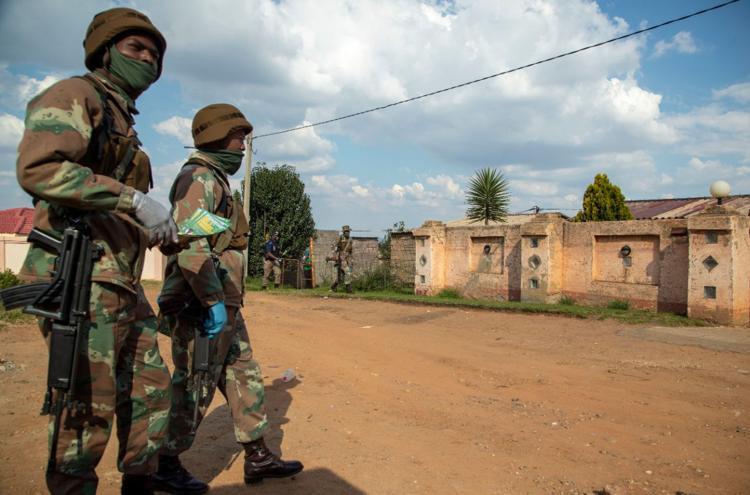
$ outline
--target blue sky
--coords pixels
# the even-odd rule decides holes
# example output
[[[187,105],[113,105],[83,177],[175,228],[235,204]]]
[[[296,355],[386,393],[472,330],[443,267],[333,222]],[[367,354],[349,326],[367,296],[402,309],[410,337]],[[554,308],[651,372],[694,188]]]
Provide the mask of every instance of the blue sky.
[[[537,205],[574,214],[585,188],[597,172],[606,172],[630,199],[705,196],[711,180],[726,179],[737,194],[750,192],[750,1],[743,2],[631,39],[413,103],[321,127],[257,140],[254,161],[297,166],[311,197],[317,227],[332,229],[348,223],[363,234],[380,235],[397,220],[416,227],[426,219],[456,220],[465,212],[464,187],[476,169],[495,166],[510,179],[513,212]],[[209,103],[226,101],[240,106],[261,134],[362,110],[508,69],[708,7],[718,2],[703,0],[662,1],[628,0],[547,0],[424,2],[402,0],[250,1],[103,1],[3,0],[0,9],[0,209],[30,204],[14,180],[15,149],[21,134],[25,101],[59,79],[83,72],[82,34],[94,13],[116,5],[132,6],[146,12],[165,34],[169,44],[162,78],[138,100],[137,129],[154,165],[157,185],[153,195],[165,202],[169,186],[187,153],[189,122],[196,110]]]

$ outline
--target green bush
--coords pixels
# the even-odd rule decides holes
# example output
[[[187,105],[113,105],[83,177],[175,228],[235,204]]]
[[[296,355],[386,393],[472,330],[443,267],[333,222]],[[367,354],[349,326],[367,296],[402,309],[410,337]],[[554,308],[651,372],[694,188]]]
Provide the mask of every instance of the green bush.
[[[461,294],[456,289],[452,288],[446,288],[442,290],[437,294],[437,297],[441,298],[452,299],[459,299],[461,298]]]
[[[4,289],[21,284],[21,280],[9,269],[7,269],[0,273],[0,289]]]
[[[380,264],[363,272],[358,276],[352,280],[352,288],[357,291],[379,291],[386,290],[392,287],[390,270],[388,264]]]
[[[607,306],[609,309],[622,310],[628,310],[629,308],[629,303],[628,301],[620,300],[613,300],[608,303]]]
[[[566,295],[563,295],[559,300],[559,304],[568,306],[572,306],[575,305],[575,300],[570,297]]]

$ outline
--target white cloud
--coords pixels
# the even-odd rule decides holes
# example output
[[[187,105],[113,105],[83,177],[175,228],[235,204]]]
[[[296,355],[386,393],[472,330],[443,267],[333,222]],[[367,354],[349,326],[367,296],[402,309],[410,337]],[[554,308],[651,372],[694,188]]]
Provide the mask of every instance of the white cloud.
[[[39,79],[23,74],[16,74],[9,72],[7,64],[0,63],[0,103],[14,109],[23,109],[29,100],[61,79],[60,75],[49,74],[45,75]]]
[[[750,103],[750,82],[745,82],[732,85],[722,89],[713,91],[713,96],[716,98],[731,98],[743,103]]]
[[[22,120],[10,114],[5,113],[0,115],[0,152],[6,152],[15,151],[22,137],[24,129],[24,124]]]
[[[745,175],[750,174],[750,167],[746,166],[739,166],[741,167],[737,167],[736,170],[737,175]]]
[[[715,169],[721,166],[720,162],[713,160],[704,161],[696,157],[692,157],[688,163],[689,166],[698,171],[706,171],[711,169]]]
[[[750,162],[750,112],[738,109],[725,109],[717,105],[703,106],[685,113],[671,116],[664,120],[676,129],[680,137],[679,144],[681,151],[692,155],[705,156],[721,156],[738,155],[743,162]]]
[[[322,172],[332,169],[335,165],[335,160],[332,155],[335,148],[331,141],[320,136],[315,128],[307,128],[296,132],[254,140],[256,159],[270,163],[284,163],[294,166],[298,172],[305,173]],[[303,122],[302,126],[310,123]]]
[[[428,177],[426,180],[427,184],[436,186],[443,197],[450,198],[461,198],[464,194],[459,184],[451,177],[443,174],[441,174],[434,177]]]
[[[355,195],[363,198],[370,197],[371,195],[368,189],[357,184],[357,185],[352,186],[352,190]]]
[[[154,130],[160,134],[177,138],[183,146],[193,146],[193,141],[191,129],[192,120],[184,117],[174,116],[163,121],[153,125]]]
[[[653,57],[657,58],[662,56],[671,51],[674,51],[680,53],[692,54],[697,52],[697,47],[691,33],[686,31],[681,31],[674,35],[671,41],[659,40],[654,47]]]

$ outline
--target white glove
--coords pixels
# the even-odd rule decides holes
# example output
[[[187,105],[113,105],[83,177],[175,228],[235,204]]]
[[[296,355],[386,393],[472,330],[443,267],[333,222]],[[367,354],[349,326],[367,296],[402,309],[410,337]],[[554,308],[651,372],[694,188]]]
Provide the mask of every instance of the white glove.
[[[133,197],[134,214],[137,220],[145,227],[149,230],[150,243],[153,245],[158,245],[174,243],[178,243],[177,231],[177,227],[173,220],[169,211],[157,201],[136,190]]]

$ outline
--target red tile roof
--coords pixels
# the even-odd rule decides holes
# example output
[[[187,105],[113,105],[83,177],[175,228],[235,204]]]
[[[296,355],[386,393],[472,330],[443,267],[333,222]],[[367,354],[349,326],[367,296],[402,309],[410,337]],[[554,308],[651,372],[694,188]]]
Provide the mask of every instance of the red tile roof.
[[[717,200],[711,197],[698,197],[694,198],[657,199],[639,200],[628,200],[626,203],[635,219],[653,219],[676,218],[686,218],[703,212],[706,208],[717,205]],[[750,211],[750,195],[735,195],[723,200],[723,205],[738,210],[741,214],[748,215]]]
[[[30,233],[33,225],[33,219],[34,209],[30,208],[14,208],[12,209],[4,210],[0,211],[0,234],[19,234],[26,235]]]

